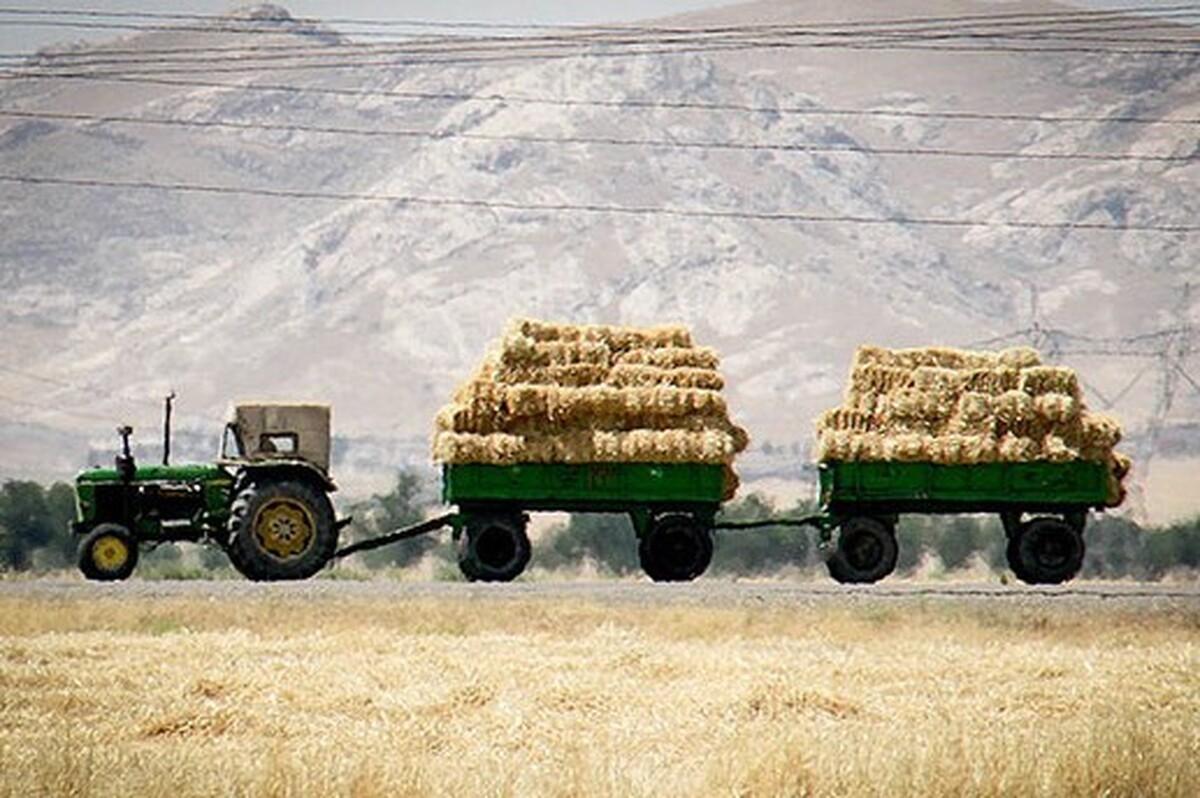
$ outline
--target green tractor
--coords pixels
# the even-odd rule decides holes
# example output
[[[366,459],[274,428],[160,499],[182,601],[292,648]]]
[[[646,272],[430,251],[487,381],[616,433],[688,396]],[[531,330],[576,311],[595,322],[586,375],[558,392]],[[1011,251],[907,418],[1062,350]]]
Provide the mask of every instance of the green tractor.
[[[233,418],[226,426],[218,461],[211,464],[170,465],[169,461],[171,396],[168,400],[162,465],[138,465],[128,445],[132,427],[118,428],[122,443],[113,468],[92,468],[76,477],[77,517],[72,530],[82,537],[77,564],[88,579],[110,581],[126,579],[135,569],[140,549],[168,542],[187,541],[220,545],[238,572],[255,581],[305,579],[323,568],[336,551],[339,532],[349,519],[338,521],[328,495],[337,489],[330,477],[330,408],[326,405],[298,404],[247,404],[234,407]]]

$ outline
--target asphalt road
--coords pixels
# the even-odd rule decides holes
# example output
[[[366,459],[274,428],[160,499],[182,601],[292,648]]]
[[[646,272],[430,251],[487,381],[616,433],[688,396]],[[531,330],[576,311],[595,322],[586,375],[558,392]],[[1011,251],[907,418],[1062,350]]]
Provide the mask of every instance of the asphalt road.
[[[918,602],[962,602],[1000,606],[1084,606],[1093,605],[1158,608],[1175,607],[1200,610],[1200,583],[1109,583],[1081,581],[1059,586],[1029,586],[1021,584],[885,581],[875,585],[847,586],[829,582],[763,582],[705,579],[683,584],[656,584],[645,580],[569,581],[520,581],[508,584],[474,584],[449,582],[357,581],[318,578],[302,582],[258,583],[241,580],[193,581],[146,581],[135,578],[122,583],[93,583],[78,579],[13,579],[0,581],[0,598],[18,597],[48,600],[179,598],[249,599],[260,598],[349,601],[433,599],[519,599],[575,601],[618,604],[659,605],[806,607],[844,603],[885,605]]]

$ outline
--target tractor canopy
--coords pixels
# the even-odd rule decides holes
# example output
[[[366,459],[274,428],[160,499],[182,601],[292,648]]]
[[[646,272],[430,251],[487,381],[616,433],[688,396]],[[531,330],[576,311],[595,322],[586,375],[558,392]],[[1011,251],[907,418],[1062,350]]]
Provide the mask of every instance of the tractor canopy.
[[[232,419],[227,425],[221,453],[222,460],[242,462],[273,462],[283,460],[303,461],[327,474],[330,466],[331,407],[323,404],[297,404],[257,403],[236,405],[232,412]]]

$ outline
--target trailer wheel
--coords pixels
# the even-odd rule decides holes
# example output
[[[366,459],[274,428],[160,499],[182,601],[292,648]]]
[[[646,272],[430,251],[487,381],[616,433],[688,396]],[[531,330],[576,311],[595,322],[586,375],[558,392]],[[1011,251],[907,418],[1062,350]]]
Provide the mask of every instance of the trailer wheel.
[[[139,551],[137,542],[127,527],[117,524],[107,523],[96,526],[81,542],[78,552],[78,567],[87,579],[101,581],[117,581],[126,579],[131,575],[137,564]]]
[[[1016,576],[1027,584],[1059,584],[1073,578],[1081,569],[1085,552],[1085,547],[1081,531],[1063,519],[1051,517],[1039,517],[1022,524],[1014,537],[1010,539],[1007,550],[1009,564]]]
[[[328,498],[322,491],[304,482],[286,481],[250,483],[237,494],[230,508],[228,553],[232,564],[247,578],[258,581],[288,580],[308,578],[325,566],[336,550],[337,536],[333,510]]]
[[[522,573],[530,561],[532,548],[525,528],[527,519],[521,514],[494,514],[475,516],[469,519],[459,540],[459,569],[469,581],[500,582],[510,582]]]
[[[843,522],[840,527],[836,549],[826,563],[829,574],[839,583],[874,583],[891,574],[895,567],[898,555],[898,547],[892,526],[879,519],[871,517],[853,517]]]
[[[644,572],[655,582],[677,582],[694,580],[704,572],[711,562],[714,549],[712,537],[708,529],[693,516],[681,514],[671,514],[656,519],[639,543],[639,561]]]

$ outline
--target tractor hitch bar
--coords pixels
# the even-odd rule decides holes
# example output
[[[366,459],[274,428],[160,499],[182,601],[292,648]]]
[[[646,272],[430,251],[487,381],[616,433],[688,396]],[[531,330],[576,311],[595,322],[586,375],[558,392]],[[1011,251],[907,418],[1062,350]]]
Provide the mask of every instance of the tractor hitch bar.
[[[342,547],[335,551],[333,558],[340,559],[359,552],[373,550],[397,542],[421,536],[448,526],[454,526],[460,517],[458,513],[450,513],[407,527],[401,528],[384,535],[356,542]],[[832,528],[836,526],[837,522],[824,515],[815,515],[799,519],[782,518],[740,522],[734,521],[717,522],[710,527],[714,530],[736,530],[762,528],[771,526],[794,527],[812,526],[820,532],[823,542],[828,542]]]
[[[377,537],[350,544],[335,551],[332,557],[340,559],[358,552],[372,550],[392,543],[417,537],[454,524],[458,517],[458,513],[450,513],[445,515]]]

